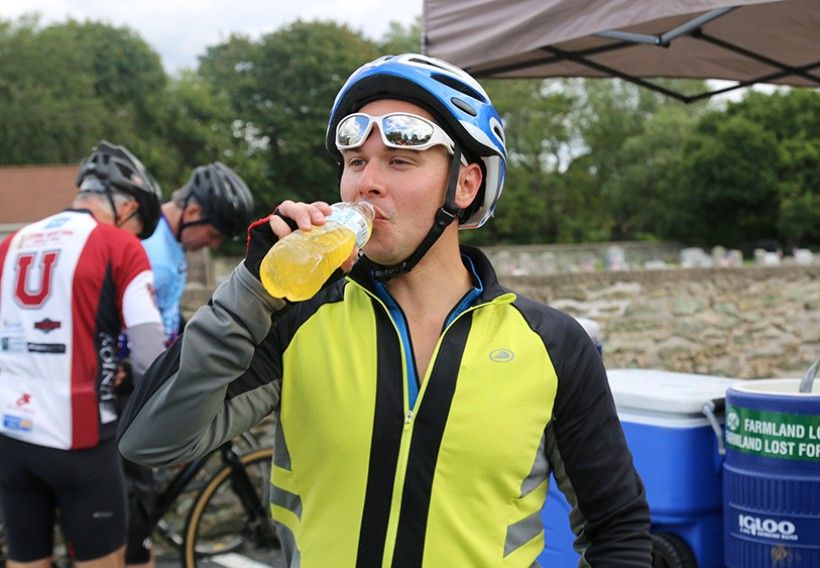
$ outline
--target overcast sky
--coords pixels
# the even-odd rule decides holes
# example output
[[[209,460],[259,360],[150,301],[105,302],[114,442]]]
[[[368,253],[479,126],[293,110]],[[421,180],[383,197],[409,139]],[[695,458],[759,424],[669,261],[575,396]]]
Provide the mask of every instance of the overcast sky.
[[[181,68],[194,68],[197,63],[197,56],[204,53],[205,48],[226,40],[233,31],[255,37],[282,27],[300,19],[309,21],[314,19],[331,20],[345,24],[373,39],[380,39],[393,20],[406,25],[412,23],[415,17],[421,15],[422,0],[181,0],[0,0],[0,19],[16,18],[27,12],[40,12],[44,24],[65,21],[70,18],[78,20],[93,19],[119,26],[127,26],[135,30],[161,57],[166,70],[173,73]]]

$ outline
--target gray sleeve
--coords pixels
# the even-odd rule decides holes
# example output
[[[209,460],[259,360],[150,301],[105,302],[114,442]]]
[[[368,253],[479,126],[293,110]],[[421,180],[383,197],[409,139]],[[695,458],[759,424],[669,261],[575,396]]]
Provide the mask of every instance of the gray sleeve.
[[[164,342],[165,338],[162,324],[158,322],[153,322],[136,325],[125,329],[130,350],[130,358],[135,381],[140,380],[149,366],[165,348]]]
[[[146,465],[163,466],[188,461],[204,454],[249,428],[278,407],[280,382],[275,380],[258,381],[254,388],[235,396],[227,397],[230,383],[248,372],[254,353],[270,330],[272,312],[285,306],[283,301],[272,298],[267,293],[241,262],[226,282],[215,291],[209,304],[201,308],[188,323],[182,336],[148,370],[132,396],[121,423],[119,449],[127,459]]]

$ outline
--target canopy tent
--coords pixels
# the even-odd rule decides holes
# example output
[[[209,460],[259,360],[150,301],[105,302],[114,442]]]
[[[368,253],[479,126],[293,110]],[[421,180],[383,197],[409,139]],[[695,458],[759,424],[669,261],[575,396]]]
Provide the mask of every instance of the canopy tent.
[[[425,52],[458,65],[478,77],[506,78],[525,77],[619,77],[658,91],[687,103],[758,82],[820,88],[820,0],[430,0],[424,0],[423,21]],[[724,79],[738,82],[732,86],[689,96],[655,85],[646,78]]]

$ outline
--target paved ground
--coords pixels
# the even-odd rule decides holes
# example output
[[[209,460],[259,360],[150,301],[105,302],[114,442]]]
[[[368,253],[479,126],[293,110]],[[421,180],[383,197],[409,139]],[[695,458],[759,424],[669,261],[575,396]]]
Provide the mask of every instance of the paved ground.
[[[198,562],[198,568],[284,568],[282,565],[265,564],[234,554],[227,554]],[[182,564],[178,554],[168,552],[164,552],[157,556],[157,568],[179,568]]]

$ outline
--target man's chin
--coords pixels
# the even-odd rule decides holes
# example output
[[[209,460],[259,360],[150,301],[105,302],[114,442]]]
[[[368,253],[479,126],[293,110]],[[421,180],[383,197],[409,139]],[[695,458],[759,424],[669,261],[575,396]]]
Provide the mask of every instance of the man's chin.
[[[364,255],[372,262],[384,266],[392,266],[399,263],[405,259],[387,255],[379,254],[374,252],[372,253],[364,249]]]

